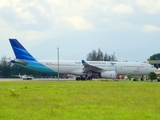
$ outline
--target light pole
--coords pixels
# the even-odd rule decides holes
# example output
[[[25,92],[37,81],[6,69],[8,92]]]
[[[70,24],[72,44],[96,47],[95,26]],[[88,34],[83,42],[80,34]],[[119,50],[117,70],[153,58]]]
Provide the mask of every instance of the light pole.
[[[57,47],[57,56],[58,68],[58,83],[59,81],[59,47]]]

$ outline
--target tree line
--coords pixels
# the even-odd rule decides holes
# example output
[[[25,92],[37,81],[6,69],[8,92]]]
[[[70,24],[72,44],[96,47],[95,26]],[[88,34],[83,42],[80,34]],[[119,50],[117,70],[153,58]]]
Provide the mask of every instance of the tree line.
[[[152,54],[154,55],[150,56],[149,60],[160,60],[160,53],[156,53],[158,54]]]
[[[94,50],[91,51],[93,52],[90,52],[87,56],[87,61],[117,61],[117,59],[115,55],[115,53],[114,53],[110,55],[106,53],[103,53],[99,47],[98,51]]]

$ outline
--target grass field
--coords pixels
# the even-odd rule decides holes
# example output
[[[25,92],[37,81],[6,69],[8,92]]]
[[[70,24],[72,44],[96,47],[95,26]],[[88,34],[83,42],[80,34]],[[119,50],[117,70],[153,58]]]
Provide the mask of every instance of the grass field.
[[[62,81],[58,82],[52,81],[6,81],[8,82],[0,81],[0,119],[5,120],[108,120],[158,120],[160,117],[160,82],[135,82],[131,81],[123,82],[118,81],[116,82],[87,81]]]

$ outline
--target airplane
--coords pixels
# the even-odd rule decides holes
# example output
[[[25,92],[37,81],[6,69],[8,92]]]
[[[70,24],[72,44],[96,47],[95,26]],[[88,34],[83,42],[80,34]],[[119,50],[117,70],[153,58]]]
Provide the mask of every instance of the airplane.
[[[26,68],[41,72],[50,73],[59,73],[57,72],[64,74],[72,74],[76,76],[76,80],[91,80],[95,77],[104,78],[116,79],[117,75],[124,75],[128,74],[135,75],[146,75],[150,73],[151,72],[156,72],[157,70],[154,66],[146,63],[134,62],[123,62],[103,61],[84,61],[86,60],[78,61],[59,61],[59,64],[56,63],[58,63],[57,60],[36,60],[21,44],[17,39],[9,39],[11,45],[13,50],[16,57],[15,59],[10,61],[10,62],[21,66]],[[59,71],[58,69],[59,67]]]

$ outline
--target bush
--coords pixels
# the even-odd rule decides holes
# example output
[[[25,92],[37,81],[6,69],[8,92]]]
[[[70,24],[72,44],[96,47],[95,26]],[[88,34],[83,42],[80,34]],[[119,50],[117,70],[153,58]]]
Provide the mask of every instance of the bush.
[[[157,75],[153,72],[150,72],[148,75],[148,76],[150,79],[152,81],[156,79],[157,79]]]
[[[134,76],[133,81],[138,81],[138,76]]]
[[[131,80],[132,76],[129,74],[127,74],[128,79]]]

